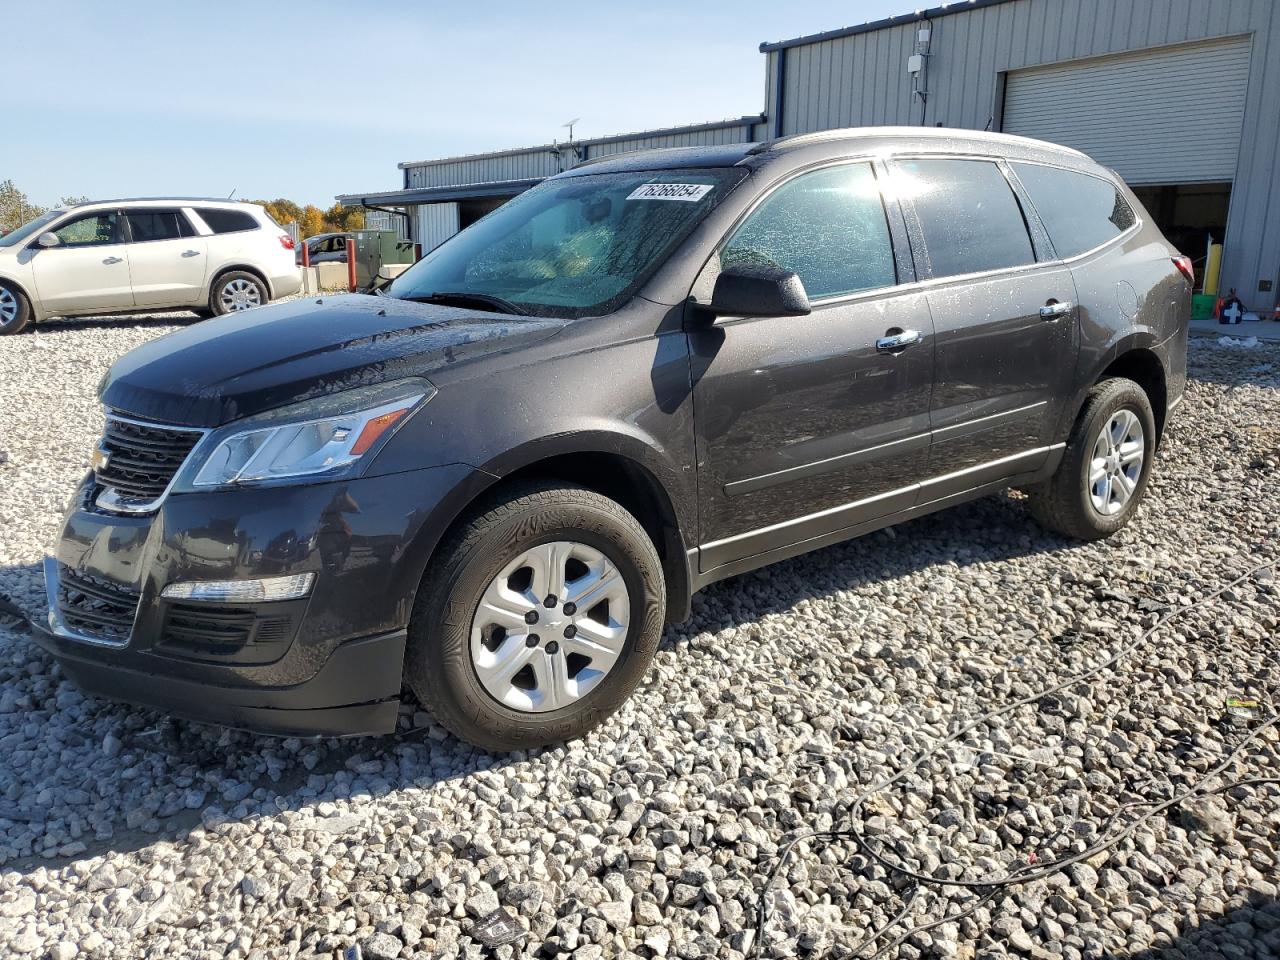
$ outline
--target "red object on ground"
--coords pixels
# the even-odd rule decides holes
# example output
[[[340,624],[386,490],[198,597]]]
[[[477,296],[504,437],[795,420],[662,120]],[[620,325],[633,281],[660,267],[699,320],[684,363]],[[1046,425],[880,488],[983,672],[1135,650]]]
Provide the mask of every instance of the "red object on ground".
[[[356,246],[354,238],[346,241],[349,292],[355,292],[356,288]]]

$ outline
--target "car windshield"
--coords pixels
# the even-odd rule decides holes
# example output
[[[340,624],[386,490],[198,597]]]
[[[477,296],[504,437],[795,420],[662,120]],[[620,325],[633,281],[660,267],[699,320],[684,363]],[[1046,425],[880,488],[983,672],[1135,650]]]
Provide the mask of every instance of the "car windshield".
[[[19,227],[13,231],[0,237],[0,247],[13,246],[40,232],[42,228],[66,212],[60,209],[47,212]]]
[[[747,175],[740,167],[589,174],[550,180],[523,193],[442,244],[390,284],[389,297],[463,304],[478,304],[504,312],[563,317],[598,316],[615,310],[645,282],[695,226]]]

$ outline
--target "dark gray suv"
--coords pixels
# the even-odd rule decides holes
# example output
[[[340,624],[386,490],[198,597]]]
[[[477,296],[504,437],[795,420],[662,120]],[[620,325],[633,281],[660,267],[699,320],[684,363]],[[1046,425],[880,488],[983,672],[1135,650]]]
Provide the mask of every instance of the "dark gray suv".
[[[649,152],[586,164],[535,187],[447,242],[392,283],[386,294],[293,302],[197,325],[135,349],[116,363],[101,387],[107,426],[46,569],[50,611],[37,636],[84,689],[226,724],[298,736],[390,732],[406,687],[457,735],[492,749],[523,748],[579,735],[610,715],[636,687],[654,655],[663,623],[687,617],[692,593],[714,581],[1014,485],[1028,491],[1036,517],[1068,538],[1105,538],[1130,520],[1144,495],[1160,435],[1184,388],[1191,272],[1118,177],[1075,151],[1020,138],[962,131],[866,128],[761,143]]]

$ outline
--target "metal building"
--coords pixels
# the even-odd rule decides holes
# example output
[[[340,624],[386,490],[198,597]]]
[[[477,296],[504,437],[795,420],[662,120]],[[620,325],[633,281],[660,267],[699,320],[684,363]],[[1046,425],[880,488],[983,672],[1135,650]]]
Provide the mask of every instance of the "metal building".
[[[400,190],[342,195],[337,198],[343,204],[389,209],[400,208],[409,221],[412,238],[428,250],[534,184],[586,160],[630,151],[668,147],[711,145],[752,141],[763,135],[764,116],[753,116],[700,124],[443,159],[399,163],[404,185]]]
[[[765,110],[760,117],[582,142],[576,151],[557,145],[404,165],[404,190],[338,198],[347,203],[417,204],[415,234],[429,247],[527,186],[580,160],[622,150],[781,136],[831,128],[868,125],[936,125],[999,130],[1046,139],[1081,149],[1126,177],[1165,232],[1193,258],[1203,258],[1207,237],[1225,243],[1221,289],[1234,287],[1249,307],[1270,313],[1277,301],[1280,271],[1280,5],[1275,0],[962,0],[942,7],[759,47],[766,56]]]

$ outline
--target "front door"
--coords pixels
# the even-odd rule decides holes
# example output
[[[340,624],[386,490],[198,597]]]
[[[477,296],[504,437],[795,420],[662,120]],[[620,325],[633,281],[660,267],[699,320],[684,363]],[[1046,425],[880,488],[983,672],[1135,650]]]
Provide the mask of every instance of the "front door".
[[[135,302],[141,307],[194,305],[201,302],[207,262],[207,240],[197,235],[184,213],[178,209],[135,208],[126,210],[125,217],[129,233],[130,272]]]
[[[70,218],[52,232],[60,239],[57,246],[46,248],[33,247],[31,262],[36,290],[46,314],[54,316],[126,309],[134,305],[130,279],[128,249],[123,241],[121,218],[116,211],[100,211]]]
[[[1000,165],[993,160],[939,157],[896,161],[892,171],[899,194],[908,199],[906,212],[911,225],[917,264],[928,279],[928,301],[935,328],[935,379],[931,409],[933,441],[922,502],[929,502],[995,480],[1036,469],[1046,461],[1053,431],[1074,375],[1078,340],[1075,285],[1070,270],[1055,259],[1030,210],[1025,210]]]
[[[896,289],[910,278],[910,262],[898,263],[890,224],[897,211],[884,203],[871,162],[848,162],[801,174],[776,187],[739,225],[707,266],[710,273],[740,263],[767,263],[796,272],[814,305],[810,316],[711,319],[692,309],[688,330],[691,351],[701,519],[701,571],[826,535],[913,505],[928,455],[933,333],[924,294]],[[695,290],[710,289],[705,274]],[[894,344],[879,342],[896,335]]]

